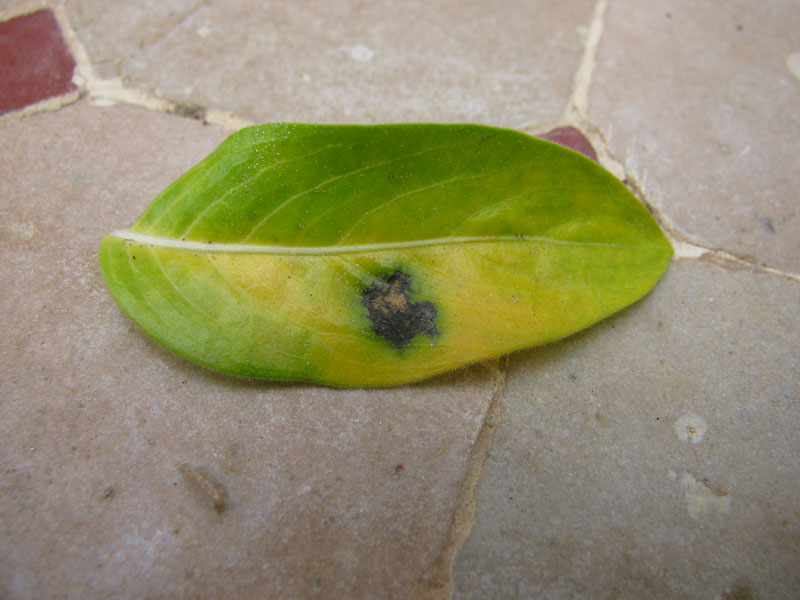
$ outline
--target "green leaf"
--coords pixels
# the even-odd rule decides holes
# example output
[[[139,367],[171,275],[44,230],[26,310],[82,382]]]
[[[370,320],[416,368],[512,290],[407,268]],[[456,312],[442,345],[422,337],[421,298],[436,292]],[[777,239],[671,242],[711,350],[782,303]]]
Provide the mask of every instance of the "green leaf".
[[[482,126],[422,124],[367,126],[269,124],[241,130],[160,194],[131,228],[105,236],[99,249],[102,272],[115,301],[149,335],[176,352],[213,369],[250,377],[311,380],[333,385],[387,385],[413,381],[477,361],[567,336],[630,304],[649,291],[666,268],[673,249],[646,209],[619,181],[589,159],[565,148],[512,131]]]

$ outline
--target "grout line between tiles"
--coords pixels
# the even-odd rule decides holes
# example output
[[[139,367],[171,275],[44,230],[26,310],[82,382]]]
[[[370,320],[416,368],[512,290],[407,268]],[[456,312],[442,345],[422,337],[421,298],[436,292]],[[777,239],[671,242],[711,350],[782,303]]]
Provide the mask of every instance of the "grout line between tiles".
[[[596,56],[604,28],[604,21],[608,0],[597,0],[585,40],[583,54],[574,76],[569,99],[561,116],[553,122],[521,125],[520,129],[566,126],[573,126],[584,132],[597,152],[599,162],[620,180],[626,182],[664,228],[675,251],[675,260],[710,260],[724,267],[743,268],[800,281],[800,275],[752,262],[723,249],[707,247],[693,242],[680,233],[665,213],[650,202],[631,172],[611,152],[604,134],[588,120],[588,95],[596,63]],[[0,120],[14,119],[43,111],[52,111],[75,102],[85,95],[94,106],[107,107],[122,103],[164,113],[180,114],[182,105],[164,99],[140,89],[127,87],[121,77],[106,79],[96,76],[88,52],[72,26],[66,10],[66,0],[59,0],[51,4],[45,1],[22,3],[23,13],[48,7],[53,10],[65,40],[76,62],[73,81],[79,90],[61,96],[50,98],[0,117]],[[228,111],[209,109],[203,111],[203,121],[231,132],[255,124]]]
[[[494,373],[494,383],[486,414],[471,449],[464,475],[462,479],[445,541],[437,559],[422,580],[422,588],[416,598],[420,600],[445,600],[453,597],[453,578],[452,571],[454,560],[470,533],[475,522],[477,490],[485,460],[491,448],[495,430],[500,421],[502,397],[505,384],[505,370],[508,364],[508,357],[481,363]]]
[[[587,31],[583,54],[573,79],[571,94],[561,120],[566,123],[578,125],[583,123],[587,120],[588,110],[588,94],[595,66],[595,58],[604,27],[604,19],[608,0],[598,0],[594,9],[591,23]]]
[[[800,282],[800,274],[790,272],[754,262],[738,256],[722,248],[714,248],[701,245],[692,241],[678,231],[676,227],[665,213],[648,201],[643,191],[633,176],[626,169],[623,181],[631,191],[648,209],[664,230],[673,248],[675,260],[690,261],[697,261],[716,264],[722,268],[744,270],[783,277]],[[616,160],[610,153],[611,160]]]
[[[79,88],[83,89],[93,105],[100,107],[112,106],[118,102],[122,102],[162,112],[167,112],[169,105],[166,101],[150,96],[138,90],[124,88],[121,78],[103,79],[96,76],[87,51],[71,24],[65,8],[65,0],[62,0],[53,6],[53,11],[59,23],[62,33],[76,62],[75,72],[73,76],[73,81]]]
[[[760,265],[742,258],[723,249],[711,249],[699,247],[687,242],[678,242],[678,244],[691,248],[702,248],[703,252],[700,257],[680,255],[676,248],[675,257],[678,260],[695,260],[717,264],[722,268],[751,271],[757,273],[761,273],[783,277],[800,283],[800,274],[790,272],[765,265]],[[675,246],[675,241],[671,240],[674,248]]]
[[[706,247],[691,241],[677,231],[677,227],[667,215],[649,200],[633,175],[625,166],[623,162],[616,158],[610,150],[604,133],[588,119],[588,107],[589,91],[596,64],[596,55],[604,29],[604,21],[608,0],[598,0],[594,8],[592,19],[586,35],[583,54],[573,79],[572,89],[564,111],[557,121],[549,124],[554,127],[563,126],[574,126],[587,136],[598,155],[598,162],[628,186],[653,215],[663,228],[675,252],[674,256],[675,260],[701,260],[715,263],[725,268],[747,269],[758,272],[785,277],[800,282],[800,275],[749,261],[723,249]]]
[[[122,103],[136,106],[159,112],[170,113],[178,113],[180,105],[139,89],[127,87],[121,77],[106,79],[97,76],[92,65],[88,52],[73,28],[65,7],[65,0],[59,0],[52,8],[67,44],[76,62],[76,66],[73,81],[84,93],[93,105],[99,107],[107,107]],[[203,120],[229,131],[234,131],[253,124],[227,111],[211,109],[205,111]]]

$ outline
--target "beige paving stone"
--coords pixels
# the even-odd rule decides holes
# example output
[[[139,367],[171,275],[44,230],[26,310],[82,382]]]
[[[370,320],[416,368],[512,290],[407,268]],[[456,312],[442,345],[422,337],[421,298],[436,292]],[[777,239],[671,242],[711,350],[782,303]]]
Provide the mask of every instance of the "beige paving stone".
[[[0,247],[4,263],[0,273],[2,334],[0,352],[0,598],[406,598],[425,590],[436,592],[443,581],[436,562],[446,543],[457,494],[494,382],[486,367],[475,367],[419,384],[386,390],[334,390],[313,385],[254,382],[213,373],[169,353],[142,334],[114,304],[104,286],[97,263],[97,248],[102,234],[132,222],[156,192],[213,148],[225,135],[218,129],[192,120],[130,107],[96,108],[84,101],[54,113],[39,114],[0,126]]]
[[[589,97],[589,118],[603,130],[613,150],[643,186],[649,199],[692,239],[795,273],[800,272],[800,217],[797,200],[800,178],[797,157],[800,134],[800,78],[792,74],[790,57],[799,51],[800,10],[795,0],[711,2],[699,3],[686,0],[665,3],[616,0],[609,2]]]
[[[477,521],[454,566],[455,598],[618,598],[622,599],[795,598],[800,587],[800,436],[800,347],[797,343],[800,285],[784,278],[693,262],[676,262],[649,296],[628,310],[568,340],[511,356],[501,418],[477,492]]]
[[[132,84],[146,84],[167,98],[230,111],[257,122],[282,120],[332,122],[471,121],[511,127],[556,118],[565,106],[582,49],[581,29],[591,18],[593,0],[555,0],[492,2],[448,0],[432,3],[421,0],[366,2],[352,0],[287,2],[155,0],[134,3],[78,0],[67,3],[67,11],[98,72],[104,76],[122,76]]]

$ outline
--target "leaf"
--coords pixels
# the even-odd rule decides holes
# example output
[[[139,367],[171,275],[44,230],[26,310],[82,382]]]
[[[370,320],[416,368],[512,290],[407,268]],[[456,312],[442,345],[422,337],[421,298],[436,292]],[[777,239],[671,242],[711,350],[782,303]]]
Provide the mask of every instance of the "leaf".
[[[150,336],[176,352],[213,369],[244,376],[354,386],[391,385],[420,379],[469,363],[561,338],[616,312],[648,292],[666,268],[673,249],[644,206],[614,177],[585,157],[554,144],[513,131],[474,125],[413,124],[370,126],[347,125],[270,124],[242,129],[160,194],[131,228],[105,236],[100,247],[100,265],[115,302]]]

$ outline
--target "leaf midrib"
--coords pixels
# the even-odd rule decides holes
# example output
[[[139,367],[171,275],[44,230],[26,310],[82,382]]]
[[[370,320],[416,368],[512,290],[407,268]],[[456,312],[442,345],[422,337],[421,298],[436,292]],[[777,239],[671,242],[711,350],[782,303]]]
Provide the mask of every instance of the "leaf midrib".
[[[390,251],[444,245],[488,243],[496,242],[505,243],[535,243],[579,247],[596,247],[626,249],[654,247],[658,244],[626,244],[564,240],[540,236],[509,235],[487,236],[459,236],[379,243],[325,246],[296,246],[203,242],[185,240],[153,236],[128,230],[116,230],[108,235],[152,247],[169,248],[194,252],[282,255],[337,255],[369,252]]]

